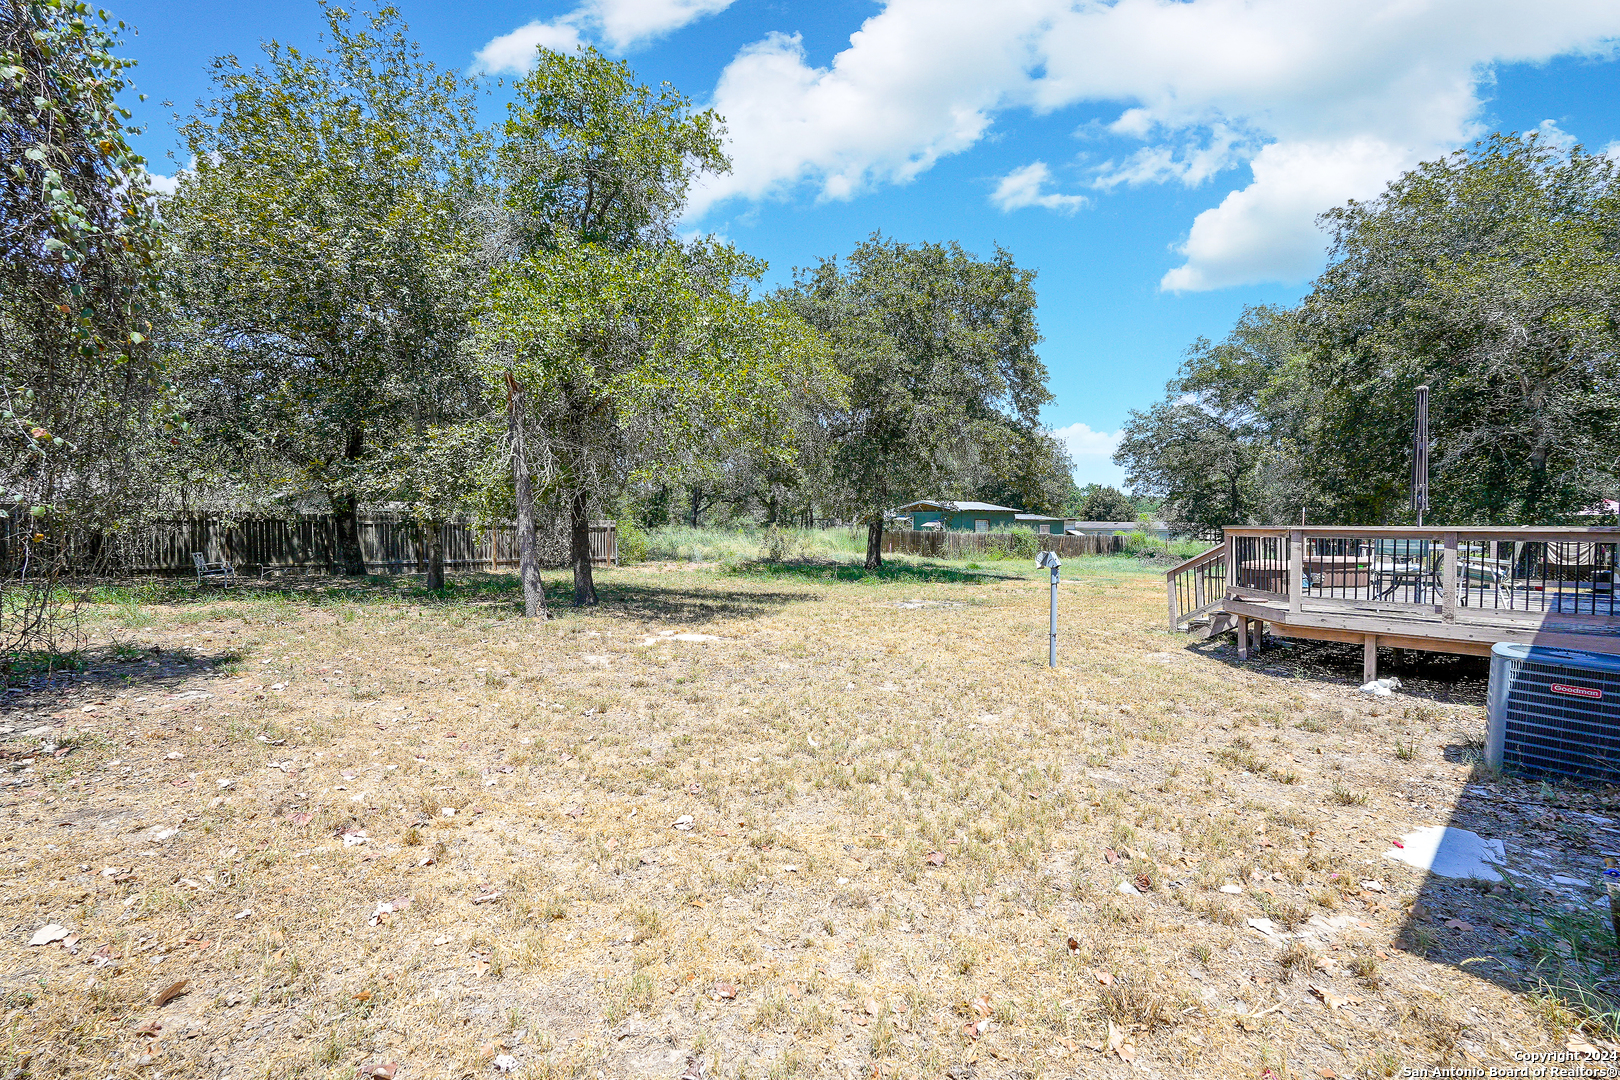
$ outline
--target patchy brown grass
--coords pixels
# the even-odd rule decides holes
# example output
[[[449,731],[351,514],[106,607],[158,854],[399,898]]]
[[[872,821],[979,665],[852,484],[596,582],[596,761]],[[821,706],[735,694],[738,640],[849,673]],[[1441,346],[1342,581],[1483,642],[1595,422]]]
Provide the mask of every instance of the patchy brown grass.
[[[1066,565],[1058,671],[1045,668],[1045,583],[1008,570],[899,573],[877,582],[801,568],[766,574],[663,565],[603,572],[603,609],[535,625],[515,618],[509,582],[474,578],[449,602],[388,585],[198,595],[183,589],[117,592],[89,610],[107,658],[84,676],[7,695],[10,779],[0,806],[5,869],[0,1076],[355,1077],[357,1067],[398,1061],[400,1079],[494,1075],[495,1055],[511,1055],[524,1077],[668,1077],[701,1062],[705,1076],[1005,1077],[1130,1074],[1109,1040],[1111,1022],[1145,1065],[1180,1076],[1341,1074],[1398,1061],[1499,1061],[1518,1049],[1546,1049],[1565,1026],[1474,971],[1396,949],[1420,877],[1379,858],[1388,839],[1417,819],[1400,784],[1422,775],[1431,803],[1462,787],[1475,765],[1442,757],[1442,741],[1479,725],[1478,709],[1446,706],[1403,715],[1323,678],[1288,679],[1162,630],[1163,576],[1120,559]],[[1245,924],[1266,916],[1286,935],[1336,911],[1360,922],[1286,948]],[[26,944],[47,922],[76,934],[71,946]],[[1330,1010],[1307,982],[1355,1000]],[[184,989],[162,1007],[152,996],[183,978]]]

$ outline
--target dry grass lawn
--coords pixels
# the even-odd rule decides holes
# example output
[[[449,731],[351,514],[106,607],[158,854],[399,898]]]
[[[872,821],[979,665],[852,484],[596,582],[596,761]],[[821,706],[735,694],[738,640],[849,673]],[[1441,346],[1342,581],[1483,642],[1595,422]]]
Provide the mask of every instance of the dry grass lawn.
[[[602,610],[535,624],[515,618],[511,579],[467,579],[446,600],[391,583],[110,590],[84,612],[95,646],[88,671],[6,693],[0,896],[0,1077],[226,1078],[703,1077],[1393,1076],[1404,1066],[1492,1064],[1605,1033],[1557,995],[1522,992],[1550,962],[1600,980],[1612,961],[1581,935],[1601,911],[1574,887],[1538,889],[1543,874],[1589,848],[1595,797],[1483,780],[1472,758],[1483,726],[1477,673],[1378,701],[1354,692],[1360,657],[1280,647],[1239,666],[1228,642],[1196,645],[1163,629],[1163,573],[1120,558],[1066,566],[1058,671],[1045,668],[1046,584],[1032,573],[906,565],[883,581],[666,564],[601,572]],[[1448,822],[1471,782],[1527,874],[1495,892],[1432,883],[1382,854],[1412,826]],[[30,946],[48,924],[70,936]]]

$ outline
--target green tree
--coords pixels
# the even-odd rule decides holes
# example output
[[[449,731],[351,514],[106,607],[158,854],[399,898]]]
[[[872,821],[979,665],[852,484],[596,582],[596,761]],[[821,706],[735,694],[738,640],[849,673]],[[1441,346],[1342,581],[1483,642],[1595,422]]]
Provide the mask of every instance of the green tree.
[[[1035,430],[1040,407],[1049,399],[1046,368],[1034,351],[1038,341],[1032,272],[1019,269],[1003,248],[990,260],[978,260],[953,243],[907,245],[875,235],[852,251],[842,267],[835,258],[796,274],[794,285],[780,293],[782,300],[830,338],[837,364],[849,384],[847,404],[827,410],[820,421],[826,437],[816,471],[824,503],[867,525],[867,569],[879,568],[885,512],[906,502],[958,488],[970,479],[970,464],[1006,444],[1009,432]]]
[[[1080,497],[1073,509],[1073,516],[1084,521],[1110,521],[1114,522],[1135,521],[1138,513],[1135,503],[1116,487],[1092,483],[1079,492]]]
[[[519,256],[577,243],[619,250],[669,240],[692,181],[702,173],[724,173],[731,167],[722,149],[724,127],[712,110],[693,110],[690,100],[666,83],[655,90],[639,82],[626,63],[609,59],[586,47],[571,55],[540,48],[534,69],[516,85],[498,156],[507,216],[502,238]]]
[[[534,485],[528,496],[547,495],[562,503],[570,523],[575,603],[596,603],[588,545],[590,512],[627,486],[690,472],[695,454],[717,453],[717,445],[745,446],[789,456],[793,444],[781,438],[783,415],[793,398],[823,394],[831,379],[821,340],[780,304],[755,302],[748,295],[764,266],[725,245],[711,242],[684,247],[671,243],[617,250],[576,244],[530,257],[497,273],[482,345],[489,379],[506,381],[512,410],[525,418],[509,428],[526,442],[517,482],[520,524],[526,478]]]
[[[132,62],[119,55],[121,23],[112,24],[83,3],[0,0],[0,365],[0,517],[8,519],[0,603],[0,648],[8,654],[49,637],[54,623],[54,581],[70,557],[96,556],[98,542],[125,530],[148,502],[151,452],[161,432],[156,411],[163,405],[157,360],[148,338],[159,291],[160,238],[143,159],[128,146],[129,113],[118,105]],[[26,566],[25,583],[11,580]]]
[[[1620,172],[1613,160],[1575,148],[1566,151],[1534,135],[1500,135],[1404,174],[1377,199],[1338,208],[1323,217],[1334,238],[1330,264],[1300,308],[1311,351],[1308,380],[1317,393],[1320,422],[1305,462],[1335,517],[1350,522],[1385,522],[1406,514],[1414,386],[1430,385],[1432,519],[1460,524],[1552,523],[1565,519],[1615,493],[1620,417],[1616,356],[1620,349]]]
[[[426,588],[436,591],[445,588],[444,528],[454,519],[472,516],[487,525],[510,515],[506,489],[510,479],[498,424],[488,415],[469,420],[441,423],[422,422],[385,432],[377,441],[381,446],[370,466],[377,477],[372,489],[381,500],[404,504],[416,528],[418,540],[425,552]],[[462,410],[443,410],[471,413],[480,411],[470,403]]]
[[[1320,504],[1301,453],[1314,437],[1318,394],[1312,393],[1306,365],[1308,350],[1295,311],[1263,306],[1246,309],[1226,338],[1216,344],[1200,337],[1189,349],[1176,377],[1168,383],[1165,399],[1144,412],[1131,412],[1114,460],[1127,469],[1127,481],[1133,491],[1163,499],[1162,512],[1176,522],[1213,530],[1225,525],[1295,521],[1306,508]]]
[[[313,57],[274,41],[265,46],[266,64],[249,69],[230,56],[213,61],[214,99],[181,129],[194,160],[163,210],[176,250],[171,269],[178,311],[168,335],[195,432],[235,480],[295,497],[317,491],[328,501],[336,520],[341,563],[351,574],[364,574],[356,515],[367,494],[396,487],[400,476],[378,475],[380,436],[394,429],[446,422],[446,405],[465,402],[476,377],[458,350],[480,291],[479,233],[473,220],[484,144],[476,128],[470,84],[425,62],[393,8],[384,8],[358,29],[343,10],[323,5],[328,25],[327,52]]]
[[[1072,479],[1073,461],[1065,445],[1044,429],[1019,421],[987,429],[1000,437],[988,439],[984,445],[975,447],[974,462],[966,469],[972,478],[966,486],[969,498],[1017,508],[1032,514],[1060,515],[1074,485]]]
[[[746,443],[790,457],[792,442],[781,438],[781,413],[791,396],[827,384],[819,342],[780,305],[752,303],[747,293],[764,266],[723,244],[675,244],[672,228],[695,176],[730,168],[721,148],[722,124],[665,83],[657,92],[637,82],[629,67],[585,48],[569,56],[541,48],[534,71],[518,84],[497,156],[504,191],[502,241],[510,262],[495,276],[495,299],[485,338],[486,379],[505,396],[514,470],[526,612],[541,613],[532,499],[541,495],[558,503],[568,516],[575,603],[596,603],[589,547],[590,513],[636,481],[657,472],[660,483],[701,471],[706,459]]]

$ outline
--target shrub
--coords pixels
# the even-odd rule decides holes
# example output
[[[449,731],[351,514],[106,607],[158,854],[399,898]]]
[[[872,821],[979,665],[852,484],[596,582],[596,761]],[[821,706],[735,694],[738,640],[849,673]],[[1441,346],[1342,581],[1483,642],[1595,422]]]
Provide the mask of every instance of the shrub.
[[[617,521],[617,537],[619,561],[621,565],[625,565],[647,561],[651,553],[651,544],[649,536],[632,519],[624,518]]]
[[[778,526],[773,525],[766,528],[762,534],[759,558],[763,561],[777,563],[785,561],[791,553],[794,546],[792,537]]]

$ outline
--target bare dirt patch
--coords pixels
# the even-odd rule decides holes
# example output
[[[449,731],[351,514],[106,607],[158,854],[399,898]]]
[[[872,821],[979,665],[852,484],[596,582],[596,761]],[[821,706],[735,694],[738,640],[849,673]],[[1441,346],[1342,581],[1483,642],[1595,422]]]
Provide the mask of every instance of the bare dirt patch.
[[[603,610],[536,625],[517,619],[510,581],[469,578],[448,601],[401,587],[115,591],[91,611],[102,657],[89,671],[6,694],[1,828],[3,1066],[17,1076],[398,1077],[747,1076],[1394,1075],[1404,1065],[1496,1063],[1606,1031],[1568,992],[1526,995],[1539,979],[1601,995],[1613,958],[1599,945],[1593,847],[1613,824],[1599,795],[1495,782],[1476,762],[1483,715],[1465,677],[1381,701],[1362,698],[1324,655],[1277,646],[1238,666],[1227,643],[1190,644],[1162,629],[1163,577],[1121,559],[1066,565],[1058,671],[1045,668],[1046,582],[1009,571],[914,567],[875,581],[834,568],[724,572],[664,565],[603,573]],[[1497,890],[1429,879],[1382,854],[1406,830],[1448,823],[1504,839],[1516,872]],[[68,936],[30,946],[47,924]]]

